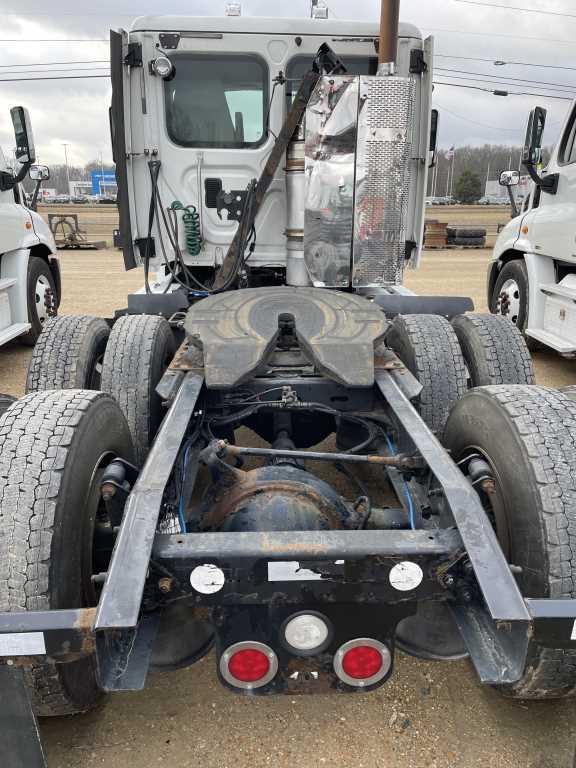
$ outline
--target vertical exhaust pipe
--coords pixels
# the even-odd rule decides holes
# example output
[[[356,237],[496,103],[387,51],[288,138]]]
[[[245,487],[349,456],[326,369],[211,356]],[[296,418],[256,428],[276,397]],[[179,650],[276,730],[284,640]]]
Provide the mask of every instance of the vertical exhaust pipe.
[[[381,0],[381,15],[378,76],[387,76],[394,75],[398,48],[399,24],[400,0]]]

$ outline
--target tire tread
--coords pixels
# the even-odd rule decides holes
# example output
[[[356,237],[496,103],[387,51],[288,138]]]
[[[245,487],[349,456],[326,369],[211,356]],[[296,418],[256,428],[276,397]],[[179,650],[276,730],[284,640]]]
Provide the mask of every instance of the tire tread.
[[[55,515],[67,457],[74,441],[75,427],[97,400],[107,396],[97,392],[70,390],[66,392],[43,392],[30,394],[17,402],[0,419],[0,612],[18,612],[50,609],[50,563],[52,539],[55,533]],[[35,712],[41,716],[77,714],[78,710],[62,686],[57,665],[46,661],[24,671]]]
[[[47,321],[34,349],[28,370],[26,385],[26,393],[60,389],[81,389],[86,387],[88,372],[86,367],[93,345],[105,342],[110,332],[107,323],[101,319],[89,316],[64,316]]]
[[[467,314],[455,318],[452,323],[460,342],[464,356],[470,367],[481,368],[476,373],[479,379],[472,382],[474,386],[484,386],[505,384],[512,385],[532,385],[536,382],[531,355],[522,335],[516,326],[506,318],[496,315]],[[473,362],[470,357],[476,358]]]
[[[406,315],[396,317],[386,341],[397,354],[408,345],[412,353],[415,368],[412,372],[423,386],[423,391],[419,399],[419,410],[423,419],[436,434],[442,434],[450,412],[458,399],[464,395],[467,389],[466,366],[455,331],[445,318],[435,315]]]

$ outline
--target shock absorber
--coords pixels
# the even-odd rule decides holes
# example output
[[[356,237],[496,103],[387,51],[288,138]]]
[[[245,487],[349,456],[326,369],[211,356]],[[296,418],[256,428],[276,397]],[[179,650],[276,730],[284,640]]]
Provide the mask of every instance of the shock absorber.
[[[200,217],[195,205],[184,206],[180,201],[175,201],[171,206],[171,211],[183,211],[183,215],[182,219],[185,233],[185,239],[186,249],[191,256],[198,256],[202,250],[203,240],[200,225]]]

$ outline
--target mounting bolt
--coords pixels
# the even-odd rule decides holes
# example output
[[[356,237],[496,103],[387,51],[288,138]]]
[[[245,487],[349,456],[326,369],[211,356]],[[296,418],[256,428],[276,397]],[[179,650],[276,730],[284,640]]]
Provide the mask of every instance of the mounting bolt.
[[[446,575],[443,580],[446,587],[451,587],[454,585],[455,581],[454,577],[451,575]]]
[[[173,579],[167,577],[163,577],[165,578],[160,579],[158,583],[159,590],[164,594],[168,594],[172,591],[174,583]]]

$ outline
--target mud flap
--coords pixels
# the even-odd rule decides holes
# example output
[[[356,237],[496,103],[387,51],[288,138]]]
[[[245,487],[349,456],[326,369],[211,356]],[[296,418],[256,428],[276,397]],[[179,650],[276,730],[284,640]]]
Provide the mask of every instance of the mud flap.
[[[0,752],[2,765],[6,765],[10,768],[47,768],[47,762],[42,748],[37,721],[32,708],[25,683],[23,670],[19,668],[6,666],[0,666]]]

